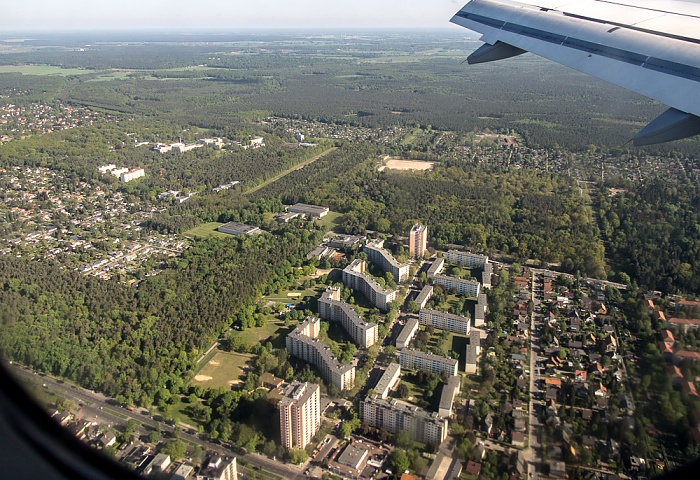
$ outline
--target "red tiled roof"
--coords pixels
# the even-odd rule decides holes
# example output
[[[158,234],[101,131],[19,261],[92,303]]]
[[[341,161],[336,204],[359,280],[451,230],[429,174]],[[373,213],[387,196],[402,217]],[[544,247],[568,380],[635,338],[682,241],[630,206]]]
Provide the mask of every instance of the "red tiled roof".
[[[686,359],[694,359],[692,360],[700,359],[700,352],[695,352],[684,350],[679,350],[674,353],[678,356],[678,357]]]
[[[687,325],[700,325],[700,319],[694,319],[678,318],[675,317],[668,319],[668,323],[674,325],[672,324]]]

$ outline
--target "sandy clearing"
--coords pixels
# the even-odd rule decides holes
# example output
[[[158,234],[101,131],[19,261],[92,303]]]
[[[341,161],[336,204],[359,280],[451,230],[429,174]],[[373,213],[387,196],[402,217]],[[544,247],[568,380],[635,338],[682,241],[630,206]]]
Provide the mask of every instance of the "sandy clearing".
[[[204,381],[208,381],[213,379],[213,377],[206,375],[196,375],[194,378],[195,381],[204,382]]]
[[[409,160],[391,159],[386,162],[386,164],[380,167],[378,171],[383,171],[384,169],[407,170],[432,170],[436,162]]]

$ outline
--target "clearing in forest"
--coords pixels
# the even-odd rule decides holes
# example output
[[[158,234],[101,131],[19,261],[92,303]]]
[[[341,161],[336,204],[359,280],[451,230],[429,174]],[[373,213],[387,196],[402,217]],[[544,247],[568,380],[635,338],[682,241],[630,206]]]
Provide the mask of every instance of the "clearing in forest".
[[[384,161],[382,166],[377,170],[382,171],[386,169],[403,170],[417,170],[421,171],[433,169],[436,162],[413,160],[407,160],[394,157],[390,157]]]
[[[210,387],[215,388],[224,387],[228,388],[235,384],[242,382],[243,375],[247,370],[251,369],[255,355],[230,352],[217,351],[213,358],[200,370],[191,382],[194,385],[199,385],[203,387]]]

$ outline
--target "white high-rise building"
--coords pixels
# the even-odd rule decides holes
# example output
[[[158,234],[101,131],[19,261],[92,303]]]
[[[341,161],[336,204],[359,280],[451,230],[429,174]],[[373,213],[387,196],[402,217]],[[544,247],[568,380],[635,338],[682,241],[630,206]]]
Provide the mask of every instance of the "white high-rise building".
[[[282,398],[279,403],[281,444],[288,449],[295,448],[303,449],[311,440],[320,426],[320,385],[295,381],[287,387]]]
[[[409,253],[412,258],[421,258],[427,248],[427,226],[417,224],[412,227],[409,234]]]

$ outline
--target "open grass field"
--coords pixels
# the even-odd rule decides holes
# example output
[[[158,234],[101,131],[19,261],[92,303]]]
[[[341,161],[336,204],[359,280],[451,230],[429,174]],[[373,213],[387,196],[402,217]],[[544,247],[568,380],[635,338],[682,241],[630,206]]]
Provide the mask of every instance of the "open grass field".
[[[87,74],[96,72],[91,70],[68,68],[63,68],[55,66],[45,65],[2,65],[0,68],[0,73],[20,73],[26,75],[42,75],[40,76],[53,75],[62,76]]]
[[[243,331],[233,330],[232,334],[241,339],[248,344],[264,343],[270,341],[276,348],[285,348],[285,343],[284,339],[287,333],[291,330],[292,326],[285,326],[283,322],[277,317],[272,315],[268,316],[266,326],[249,328]]]
[[[332,147],[316,155],[311,158],[300,163],[272,177],[258,185],[250,189],[245,192],[246,194],[250,194],[282,178],[292,172],[301,169],[307,165],[312,163],[326,155],[331,152],[337,149],[337,147]]]
[[[245,370],[249,368],[256,355],[218,351],[215,356],[201,369],[191,382],[192,384],[207,387],[217,388],[222,387],[228,388],[240,382]]]
[[[189,230],[184,232],[185,236],[193,237],[197,236],[202,237],[216,236],[225,237],[230,237],[230,235],[215,230],[223,224],[220,222],[210,222],[208,223],[201,224]]]
[[[278,303],[291,303],[295,305],[299,303],[304,303],[311,297],[315,297],[319,296],[321,291],[325,290],[325,285],[320,285],[315,287],[301,290],[295,289],[286,289],[276,294],[272,294],[263,297],[263,300]]]
[[[329,211],[329,213],[322,218],[316,221],[323,228],[327,230],[334,230],[342,224],[343,218],[343,214],[337,212]]]

